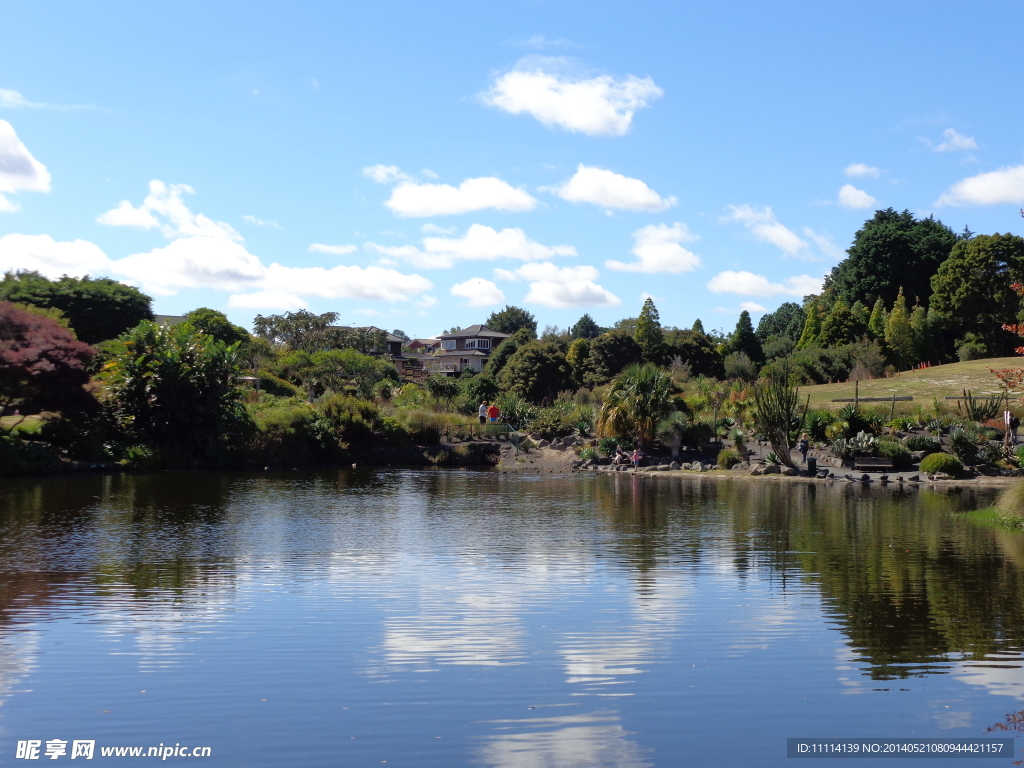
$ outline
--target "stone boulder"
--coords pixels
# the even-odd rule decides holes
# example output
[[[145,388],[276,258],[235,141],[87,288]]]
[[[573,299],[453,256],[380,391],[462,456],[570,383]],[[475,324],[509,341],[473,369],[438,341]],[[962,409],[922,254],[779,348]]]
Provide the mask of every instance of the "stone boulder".
[[[543,439],[539,439],[541,440],[537,441],[537,446],[540,448],[544,448],[548,447],[550,444],[549,440]]]
[[[564,437],[561,441],[564,446],[569,447],[576,445],[580,441],[576,436],[571,435]]]
[[[799,476],[799,470],[791,467],[785,467],[780,470],[782,475],[787,476]]]
[[[678,461],[673,461],[669,466],[670,471],[671,470],[678,470],[682,467],[681,466]]]
[[[763,474],[781,474],[781,469],[779,465],[774,464],[766,465],[763,471]]]

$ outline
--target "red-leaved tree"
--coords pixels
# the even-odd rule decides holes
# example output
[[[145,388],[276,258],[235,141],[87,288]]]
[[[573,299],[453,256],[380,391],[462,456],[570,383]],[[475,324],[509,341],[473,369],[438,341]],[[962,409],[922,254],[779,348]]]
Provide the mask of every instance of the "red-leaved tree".
[[[0,302],[0,415],[8,408],[17,407],[24,411],[39,410],[62,410],[85,406],[92,398],[82,389],[89,379],[85,366],[96,352],[91,346],[77,340],[71,332],[49,317],[21,309],[8,302]]]

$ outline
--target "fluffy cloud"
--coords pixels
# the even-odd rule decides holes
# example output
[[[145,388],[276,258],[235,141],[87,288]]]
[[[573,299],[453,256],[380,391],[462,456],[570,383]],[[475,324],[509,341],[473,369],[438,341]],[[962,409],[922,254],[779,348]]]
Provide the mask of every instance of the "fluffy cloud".
[[[964,179],[950,187],[938,200],[937,205],[963,206],[970,205],[989,205],[1009,203],[1017,204],[1024,202],[1024,165],[1010,166]]]
[[[877,167],[871,166],[861,163],[855,163],[848,166],[844,169],[844,173],[851,178],[878,178],[882,171]]]
[[[740,304],[740,309],[753,313],[758,313],[766,311],[766,307],[763,306],[754,302],[747,301]]]
[[[231,295],[228,300],[228,306],[232,308],[244,309],[294,311],[309,308],[308,303],[296,295],[282,291],[268,290],[252,293]]]
[[[590,167],[580,164],[575,174],[563,184],[550,189],[567,201],[591,203],[605,208],[638,211],[659,212],[667,209],[677,202],[675,197],[663,198],[640,180],[595,167]]]
[[[850,184],[845,184],[840,189],[838,195],[838,202],[840,206],[850,209],[859,209],[870,208],[876,204],[876,199],[866,192],[857,188]]]
[[[944,141],[934,147],[934,152],[945,152],[976,149],[977,145],[975,139],[962,134],[952,128],[948,128],[943,133]]]
[[[12,270],[34,270],[50,278],[58,278],[65,274],[80,276],[88,274],[93,275],[110,272],[111,262],[102,250],[94,244],[83,240],[60,242],[47,235],[32,235],[10,234],[0,238],[0,273]]]
[[[782,283],[772,283],[763,275],[759,275],[746,271],[723,271],[713,277],[707,284],[707,288],[714,293],[732,293],[744,295],[769,297],[780,295],[802,296],[820,292],[823,278],[815,278],[808,275],[801,275],[788,278]]]
[[[384,204],[396,214],[403,217],[422,217],[459,214],[487,209],[519,212],[532,210],[538,201],[522,189],[518,189],[495,177],[479,177],[465,180],[457,187],[446,184],[420,184],[410,181],[403,182],[393,189],[391,196]]]
[[[401,171],[398,166],[378,164],[373,166],[367,167],[362,169],[363,174],[374,181],[381,184],[385,184],[397,181],[412,181],[413,177],[406,174]]]
[[[137,209],[127,200],[121,201],[115,208],[100,215],[97,219],[99,223],[111,226],[152,227],[151,221],[156,221],[165,237],[172,239],[182,237],[196,237],[241,242],[243,238],[235,229],[225,222],[217,222],[202,214],[193,214],[183,201],[183,194],[195,194],[193,187],[183,184],[168,184],[155,179],[148,184],[150,192]]]
[[[627,264],[616,260],[607,260],[604,265],[611,270],[656,273],[660,272],[679,273],[691,271],[701,266],[700,257],[680,245],[681,242],[692,241],[697,239],[684,224],[678,222],[670,226],[663,224],[649,225],[637,230],[633,234],[635,242],[632,252],[638,260]]]
[[[642,78],[631,76],[618,80],[606,75],[585,79],[571,79],[546,71],[541,65],[531,69],[516,69],[498,77],[488,91],[480,95],[483,102],[515,115],[529,114],[548,127],[557,126],[569,131],[600,136],[622,136],[629,131],[635,110],[648,106],[650,102],[662,96],[663,92],[650,77]]]
[[[353,265],[342,265],[327,269],[316,267],[294,268],[272,263],[266,270],[265,284],[269,288],[297,294],[317,296],[329,299],[354,299],[394,303],[407,301],[412,297],[432,289],[434,283],[416,274],[404,274],[395,270],[377,266],[361,267]]]
[[[502,280],[529,281],[529,290],[525,298],[526,302],[552,308],[563,308],[597,306],[611,307],[621,305],[620,299],[595,282],[599,277],[598,269],[590,266],[559,267],[550,262],[528,263],[513,271],[495,269],[495,277]]]
[[[803,230],[805,236],[812,240],[817,246],[820,251],[830,258],[838,261],[846,257],[846,252],[832,241],[831,237],[826,234],[819,233],[806,226]]]
[[[748,205],[728,206],[729,213],[724,220],[740,222],[759,240],[774,245],[791,257],[806,259],[812,258],[808,244],[788,228],[778,222],[771,207],[767,206],[760,210]]]
[[[316,253],[321,253],[333,255],[346,255],[355,252],[359,248],[355,245],[348,244],[344,245],[332,245],[317,243],[309,245],[309,252]]]
[[[466,305],[472,307],[485,307],[499,305],[505,302],[505,295],[497,285],[490,281],[477,277],[453,285],[450,290],[452,295],[466,299]]]
[[[462,238],[440,237],[426,237],[422,239],[422,248],[410,245],[402,246],[383,246],[370,242],[368,247],[386,256],[406,260],[422,268],[449,268],[460,260],[492,260],[500,258],[512,258],[524,261],[541,261],[560,256],[574,256],[578,254],[574,247],[565,245],[547,246],[529,239],[523,230],[518,228],[508,228],[498,231],[488,226],[472,224]]]
[[[243,215],[242,217],[245,222],[262,227],[267,227],[273,229],[280,230],[284,229],[276,222],[271,220],[265,220],[252,215]]]
[[[51,177],[44,165],[37,161],[19,139],[12,125],[8,122],[0,120],[0,210],[7,211],[17,210],[18,206],[4,197],[3,193],[12,193],[23,191],[49,192]]]

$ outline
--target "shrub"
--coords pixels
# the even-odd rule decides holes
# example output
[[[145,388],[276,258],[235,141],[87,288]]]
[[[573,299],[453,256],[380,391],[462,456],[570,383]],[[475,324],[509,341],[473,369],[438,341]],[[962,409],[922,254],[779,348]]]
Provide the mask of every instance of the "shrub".
[[[717,458],[717,462],[718,466],[724,469],[730,469],[734,466],[742,461],[742,460],[738,452],[730,448],[725,448],[720,451]]]
[[[1017,481],[1004,490],[997,499],[995,506],[997,510],[1007,516],[1019,519],[1024,517],[1024,481]]]
[[[929,454],[941,452],[942,449],[940,441],[927,435],[910,435],[905,439],[904,443],[909,451],[924,451]]]
[[[1024,467],[1024,445],[1019,445],[1014,453],[1016,462],[1018,466]]]
[[[957,349],[958,358],[961,362],[965,362],[978,359],[982,359],[988,357],[988,350],[985,344],[973,342],[968,342],[960,345]]]
[[[562,437],[573,433],[574,425],[571,420],[571,413],[557,407],[541,409],[530,423],[529,430],[537,433],[546,439],[552,439],[556,437]]]
[[[963,470],[963,465],[960,460],[950,454],[942,453],[934,453],[924,458],[920,465],[920,471],[928,473],[944,472],[953,475]]]
[[[601,454],[607,457],[613,456],[617,445],[621,445],[625,451],[631,450],[635,447],[629,438],[604,437],[599,440],[598,447]]]
[[[903,416],[898,416],[888,422],[887,426],[893,429],[904,432],[909,432],[918,426],[917,421],[915,418]]]
[[[579,454],[580,459],[584,461],[589,461],[593,459],[597,456],[596,450],[592,447],[586,447],[581,450]]]
[[[724,358],[725,374],[727,379],[736,379],[751,382],[757,379],[757,364],[744,352],[740,351],[731,353]]]
[[[396,417],[404,426],[413,442],[419,445],[438,445],[443,431],[448,424],[448,419],[442,414],[424,409],[404,409],[396,413]]]
[[[909,467],[912,463],[912,457],[910,452],[903,444],[896,440],[880,440],[876,442],[876,452],[878,456],[888,458],[892,460],[894,469],[899,469]]]
[[[1003,447],[1000,443],[989,442],[984,444],[979,448],[977,456],[977,461],[982,464],[995,465],[1004,458]]]
[[[978,452],[978,435],[973,431],[963,427],[953,427],[949,434],[950,450],[959,460],[965,464],[975,464]]]
[[[804,417],[803,428],[814,441],[822,441],[826,440],[826,429],[834,421],[835,417],[831,410],[827,409],[817,409],[813,410],[809,410]]]
[[[285,397],[301,396],[304,394],[302,390],[293,384],[265,370],[260,370],[257,375],[259,388],[262,392],[276,396]]]

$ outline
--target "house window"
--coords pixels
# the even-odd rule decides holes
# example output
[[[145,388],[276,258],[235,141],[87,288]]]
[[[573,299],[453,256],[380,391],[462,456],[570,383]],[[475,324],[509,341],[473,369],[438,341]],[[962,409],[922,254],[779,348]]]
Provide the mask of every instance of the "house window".
[[[457,347],[457,340],[451,339],[453,340],[442,340],[442,348],[445,350],[455,350]]]
[[[490,339],[472,339],[466,341],[466,349],[490,349]]]

